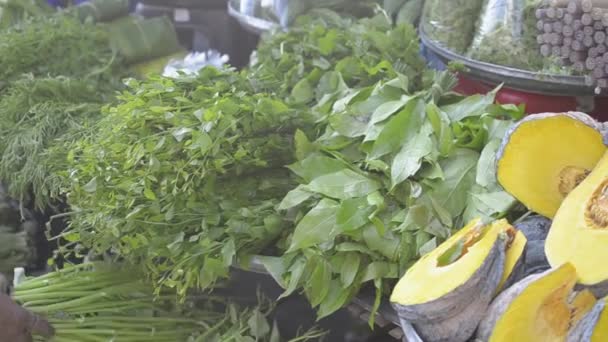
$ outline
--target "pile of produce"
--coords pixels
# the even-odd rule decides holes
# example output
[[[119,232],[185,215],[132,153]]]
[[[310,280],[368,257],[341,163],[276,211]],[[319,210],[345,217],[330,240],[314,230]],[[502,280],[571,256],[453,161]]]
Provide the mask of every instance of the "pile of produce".
[[[505,136],[496,158],[498,179],[502,186],[531,209],[551,217],[553,221],[539,216],[530,217],[512,227],[505,221],[495,221],[489,224],[473,221],[409,269],[394,289],[391,299],[401,319],[411,327],[405,332],[412,341],[467,341],[475,334],[480,341],[532,341],[541,340],[600,341],[608,336],[604,306],[608,293],[608,274],[602,263],[606,256],[605,211],[606,174],[608,167],[607,149],[603,142],[605,127],[582,112],[531,115],[512,127]],[[451,282],[440,282],[448,276]]]
[[[552,56],[579,73],[585,73],[588,86],[596,85],[602,88],[608,87],[608,72],[606,68],[608,61],[608,42],[607,37],[608,22],[607,5],[604,1],[590,0],[554,0],[545,2],[544,6],[539,6],[536,12],[537,24],[537,49],[545,56]]]
[[[103,105],[112,101],[115,91],[123,87],[121,79],[129,74],[126,62],[134,62],[129,57],[133,49],[131,41],[141,40],[143,33],[149,42],[158,41],[153,32],[140,33],[139,25],[151,26],[173,34],[172,40],[165,34],[162,41],[166,43],[165,53],[173,53],[175,46],[165,42],[177,41],[174,30],[165,21],[129,19],[111,25],[112,33],[108,33],[103,26],[81,21],[68,13],[32,18],[9,28],[0,37],[0,61],[2,65],[0,91],[0,150],[2,157],[0,164],[0,179],[7,182],[9,195],[28,205],[31,201],[37,209],[43,210],[59,201],[62,181],[56,174],[65,168],[66,152],[61,140],[70,141],[85,133],[96,121]]]
[[[273,209],[291,187],[291,179],[285,166],[293,161],[294,146],[292,137],[296,127],[305,127],[313,121],[304,113],[290,108],[276,96],[254,92],[245,76],[229,70],[222,71],[207,66],[197,77],[173,79],[157,77],[141,82],[130,80],[130,89],[119,97],[120,103],[106,110],[95,134],[80,141],[70,153],[68,174],[72,182],[68,200],[75,211],[67,237],[101,253],[108,250],[127,261],[143,266],[156,285],[174,287],[183,296],[190,288],[207,288],[219,278],[228,276],[229,266],[236,261],[247,262],[247,256],[257,253],[284,233],[286,223]]]
[[[262,341],[274,342],[281,340],[277,325],[270,326],[267,315],[273,310],[268,303],[256,308],[244,308],[225,299],[209,296],[190,297],[183,305],[176,305],[173,296],[163,293],[159,296],[153,295],[153,289],[144,279],[140,269],[118,264],[86,263],[76,266],[68,266],[60,271],[52,272],[40,277],[24,280],[14,290],[13,297],[24,307],[33,312],[47,317],[55,329],[55,335],[52,340],[56,342],[85,341],[190,341],[195,342]],[[322,333],[312,330],[292,341],[306,341],[321,337]],[[44,341],[37,336],[36,341]]]
[[[340,95],[339,91],[341,87],[357,88],[371,85],[379,81],[394,78],[400,73],[408,78],[408,91],[414,91],[423,87],[423,77],[426,71],[424,62],[419,54],[418,38],[415,29],[408,25],[392,26],[389,18],[381,15],[372,18],[352,19],[338,16],[335,12],[324,10],[316,10],[310,16],[300,17],[296,25],[287,32],[278,32],[264,37],[257,50],[250,69],[250,77],[255,89],[274,93],[287,99],[290,104],[297,105],[315,104],[322,102],[328,105]]]

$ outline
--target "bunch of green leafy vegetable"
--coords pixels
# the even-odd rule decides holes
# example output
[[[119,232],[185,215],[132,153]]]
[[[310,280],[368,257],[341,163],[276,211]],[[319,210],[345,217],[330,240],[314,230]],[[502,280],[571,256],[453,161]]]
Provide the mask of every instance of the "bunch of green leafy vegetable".
[[[476,25],[482,8],[483,0],[426,0],[421,26],[426,34],[432,39],[451,49],[455,52],[463,54],[467,51],[474,37]]]
[[[3,89],[24,74],[31,74],[35,76],[55,76],[94,77],[101,80],[109,80],[107,76],[119,71],[120,63],[115,62],[116,55],[111,48],[108,34],[98,26],[80,22],[77,18],[67,15],[53,15],[31,18],[2,32],[0,39],[0,89]]]
[[[144,282],[141,270],[132,265],[116,264],[111,265],[100,262],[72,266],[35,278],[30,278],[18,284],[13,294],[16,300],[33,312],[45,315],[53,325],[56,331],[53,341],[58,342],[85,341],[123,341],[127,342],[162,341],[219,341],[246,341],[281,342],[277,326],[270,327],[267,316],[273,308],[267,301],[261,300],[258,307],[248,308],[232,303],[230,298],[206,296],[189,297],[187,305],[177,305],[175,297],[165,292],[162,297],[154,296],[152,286]],[[313,329],[296,340],[303,341],[319,337],[323,334]]]
[[[327,95],[325,89],[337,86],[334,82],[338,79],[349,87],[360,87],[373,84],[380,80],[396,77],[399,73],[409,78],[409,90],[416,90],[422,86],[425,64],[419,53],[418,37],[414,28],[409,25],[400,25],[393,27],[390,19],[383,14],[370,18],[357,19],[341,16],[328,10],[315,10],[311,14],[298,18],[297,23],[286,32],[278,31],[264,37],[257,49],[256,55],[250,68],[250,77],[255,89],[272,92],[287,99],[291,104],[310,104],[320,100]],[[340,77],[325,77],[329,72]]]
[[[103,103],[111,98],[113,86],[86,79],[79,79],[67,77],[38,77],[26,76],[12,83],[5,91],[0,100],[0,150],[3,154],[0,158],[0,179],[6,182],[9,194],[26,204],[33,200],[35,207],[43,209],[59,197],[63,182],[56,172],[63,170],[67,153],[62,145],[65,140],[69,141],[77,136],[98,119]]]
[[[482,96],[461,97],[446,93],[454,83],[453,75],[438,74],[432,87],[418,92],[410,92],[408,85],[402,78],[382,81],[368,87],[348,90],[344,99],[336,101],[325,113],[323,107],[317,107],[316,112],[324,129],[323,134],[311,140],[302,132],[296,134],[297,162],[288,167],[298,177],[300,185],[288,193],[279,207],[295,223],[295,230],[284,242],[285,253],[279,257],[266,256],[261,258],[267,269],[286,290],[284,296],[301,289],[318,311],[319,317],[325,317],[343,306],[370,281],[377,288],[375,310],[379,305],[384,290],[413,263],[470,220],[477,217],[489,218],[504,216],[516,201],[498,186],[494,171],[494,155],[506,130],[523,112],[516,106],[493,106],[495,92]]]
[[[100,253],[109,251],[118,257],[141,266],[158,287],[172,286],[182,296],[191,288],[209,288],[220,278],[228,276],[229,266],[235,261],[247,262],[248,256],[261,250],[279,237],[286,225],[273,208],[293,185],[285,166],[293,161],[293,133],[296,127],[308,127],[311,121],[305,113],[292,110],[278,98],[252,89],[246,76],[232,71],[207,67],[196,77],[175,79],[156,77],[140,82],[133,80],[129,82],[130,90],[119,97],[119,105],[104,110],[104,118],[98,122],[95,134],[78,142],[69,155],[67,175],[72,180],[67,200],[75,212],[66,238]]]

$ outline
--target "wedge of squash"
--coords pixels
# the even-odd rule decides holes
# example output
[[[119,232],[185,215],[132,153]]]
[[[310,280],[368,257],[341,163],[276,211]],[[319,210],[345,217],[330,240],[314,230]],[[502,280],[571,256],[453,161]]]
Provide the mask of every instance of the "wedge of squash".
[[[606,298],[599,301],[574,325],[570,332],[566,341],[569,342],[599,342],[608,341],[608,309],[606,309]]]
[[[604,126],[586,114],[578,112],[552,113],[531,115],[523,119],[508,131],[497,154],[497,179],[504,189],[533,211],[552,219],[565,196],[583,180],[594,167],[606,150],[603,140]]]
[[[579,283],[588,286],[596,296],[601,297],[608,295],[608,268],[606,264],[608,257],[608,154],[606,154],[587,178],[567,196],[555,216],[545,244],[545,252],[549,262],[553,267],[566,263],[571,263],[576,268]]]
[[[573,319],[573,306],[578,306],[583,309],[589,305],[586,298],[570,301],[571,294],[576,282],[576,270],[571,264],[565,264],[560,267],[527,277],[503,292],[493,301],[478,328],[477,337],[479,341],[498,342],[527,341],[544,342],[565,341]]]
[[[520,258],[513,256],[506,263],[507,245],[511,239],[512,253],[523,254],[521,246],[522,241],[520,237],[516,246],[512,243],[516,234],[508,232],[513,229],[505,219],[485,225],[479,220],[474,220],[430,253],[424,256],[406,272],[395,287],[391,297],[391,301],[401,319],[410,323],[423,341],[428,342],[449,341],[453,342],[466,341],[473,335],[487,307],[497,291],[502,281],[506,281],[505,269],[510,268],[506,273],[511,274]]]

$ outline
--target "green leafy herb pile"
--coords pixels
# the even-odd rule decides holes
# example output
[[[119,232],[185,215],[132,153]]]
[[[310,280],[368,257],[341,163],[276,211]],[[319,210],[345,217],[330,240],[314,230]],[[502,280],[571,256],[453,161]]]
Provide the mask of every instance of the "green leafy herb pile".
[[[293,133],[296,127],[308,127],[311,121],[305,114],[291,109],[279,99],[269,94],[254,92],[245,76],[229,70],[222,71],[209,67],[202,70],[197,78],[172,79],[157,77],[141,82],[129,81],[130,90],[121,94],[119,105],[106,109],[104,118],[98,123],[95,136],[81,140],[70,154],[68,175],[73,183],[67,200],[74,211],[70,232],[64,236],[100,253],[109,250],[117,256],[142,267],[158,287],[166,286],[174,288],[183,296],[190,288],[208,288],[220,278],[228,276],[229,267],[235,260],[246,262],[249,255],[258,253],[283,233],[285,224],[274,208],[293,185],[285,165],[294,161]]]
[[[164,341],[217,342],[240,341],[278,342],[282,341],[276,325],[271,327],[267,317],[273,307],[262,302],[259,307],[249,308],[238,306],[228,300],[214,297],[190,298],[187,305],[176,306],[172,295],[154,296],[152,287],[143,281],[141,270],[120,264],[110,265],[103,263],[87,263],[77,266],[69,266],[60,271],[53,272],[37,278],[27,279],[16,287],[13,295],[17,301],[30,310],[48,317],[56,330],[55,342],[91,341],[123,341],[127,342]],[[320,337],[322,333],[315,331],[310,331],[294,341],[303,341]]]
[[[321,136],[310,141],[303,132],[296,135],[298,161],[288,167],[299,179],[300,184],[285,197],[278,208],[294,219],[295,229],[286,241],[286,251],[282,257],[263,257],[261,261],[286,290],[285,296],[301,288],[322,317],[332,313],[347,303],[368,282],[373,282],[377,290],[376,309],[380,303],[384,286],[401,275],[419,257],[430,251],[469,220],[478,217],[488,218],[504,216],[516,201],[499,187],[494,176],[494,155],[506,130],[512,123],[511,117],[519,117],[523,114],[518,107],[493,105],[495,94],[462,98],[446,94],[455,80],[448,74],[439,74],[432,88],[412,93],[402,79],[397,78],[359,89],[352,89],[344,99],[335,103],[332,109],[322,120],[325,130]]]
[[[37,208],[44,209],[53,204],[58,196],[61,182],[55,171],[64,169],[66,150],[62,147],[55,148],[55,153],[50,152],[55,146],[62,146],[62,139],[71,140],[98,117],[102,105],[110,100],[115,91],[122,87],[121,78],[127,75],[127,70],[111,48],[108,34],[98,26],[82,22],[66,14],[32,18],[5,30],[0,37],[0,62],[3,66],[1,71],[0,102],[0,179],[8,184],[8,194],[27,204],[31,199]]]
[[[256,89],[273,92],[288,99],[289,103],[300,104],[314,103],[328,95],[326,88],[335,87],[336,78],[324,76],[329,73],[339,74],[343,82],[349,87],[359,87],[373,84],[380,80],[396,77],[398,73],[409,75],[411,89],[421,88],[425,64],[419,53],[418,37],[414,28],[409,25],[392,26],[391,21],[385,15],[379,15],[372,18],[356,19],[345,18],[327,10],[316,10],[309,16],[300,17],[295,25],[287,32],[276,32],[264,38],[257,49],[256,56],[251,67],[250,77]]]

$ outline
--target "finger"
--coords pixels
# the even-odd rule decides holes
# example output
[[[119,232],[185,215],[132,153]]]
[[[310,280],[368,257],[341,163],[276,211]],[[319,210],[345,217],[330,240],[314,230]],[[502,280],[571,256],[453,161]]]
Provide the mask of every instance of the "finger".
[[[55,331],[51,324],[45,319],[38,315],[30,313],[30,318],[28,321],[28,331],[35,335],[40,335],[44,337],[52,337]]]
[[[33,340],[33,338],[31,334],[22,334],[13,341],[18,342],[32,342]]]

